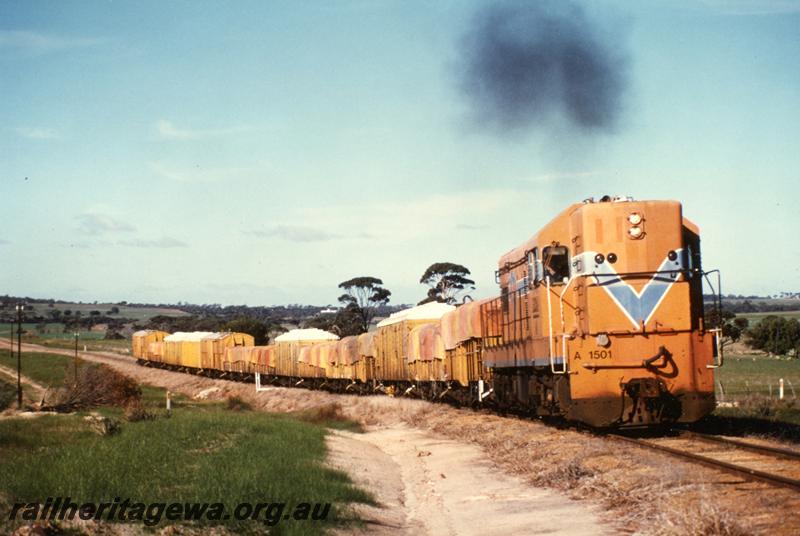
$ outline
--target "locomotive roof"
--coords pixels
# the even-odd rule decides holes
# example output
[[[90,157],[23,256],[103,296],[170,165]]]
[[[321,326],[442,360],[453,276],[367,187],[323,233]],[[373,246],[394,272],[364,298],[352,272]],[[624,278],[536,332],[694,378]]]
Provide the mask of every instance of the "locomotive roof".
[[[533,236],[518,246],[504,253],[500,258],[498,264],[501,267],[507,263],[513,263],[524,257],[529,250],[538,245],[539,237],[552,226],[564,218],[570,216],[576,211],[589,206],[606,206],[611,207],[619,205],[621,203],[658,203],[669,204],[680,203],[673,200],[636,200],[626,197],[618,197],[608,201],[599,201],[589,200],[579,203],[574,203],[562,211],[553,218],[545,225],[540,228]],[[689,222],[691,226],[697,227]]]

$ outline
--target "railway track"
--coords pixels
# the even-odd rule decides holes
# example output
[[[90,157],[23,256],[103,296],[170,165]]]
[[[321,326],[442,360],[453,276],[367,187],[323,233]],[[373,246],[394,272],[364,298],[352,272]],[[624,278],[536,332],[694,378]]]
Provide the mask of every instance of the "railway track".
[[[614,434],[609,437],[661,452],[750,480],[763,482],[773,485],[800,491],[800,451],[759,444],[720,436],[684,431],[676,431],[677,435],[655,438],[640,438]]]

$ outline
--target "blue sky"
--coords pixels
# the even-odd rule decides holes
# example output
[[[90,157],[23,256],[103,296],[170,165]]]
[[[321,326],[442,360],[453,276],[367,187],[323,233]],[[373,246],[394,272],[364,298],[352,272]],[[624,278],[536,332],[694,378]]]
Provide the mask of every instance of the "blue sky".
[[[479,127],[461,86],[465,38],[487,3],[462,1],[418,2],[68,2],[4,1],[0,11],[0,293],[81,300],[271,304],[335,302],[338,282],[360,274],[378,276],[394,292],[392,303],[416,302],[426,294],[418,279],[430,262],[453,261],[470,267],[478,284],[477,297],[497,293],[492,274],[500,255],[525,240],[567,204],[604,193],[682,200],[685,214],[701,226],[706,267],[722,268],[724,291],[744,294],[800,290],[800,209],[800,1],[675,1],[639,2],[610,1],[578,2],[596,32],[625,58],[626,87],[616,127],[591,135],[556,124],[507,137]]]

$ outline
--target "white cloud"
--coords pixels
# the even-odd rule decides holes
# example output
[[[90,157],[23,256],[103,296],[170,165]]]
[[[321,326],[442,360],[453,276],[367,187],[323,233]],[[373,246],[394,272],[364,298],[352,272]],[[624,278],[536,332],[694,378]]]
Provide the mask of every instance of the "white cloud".
[[[120,220],[107,214],[93,211],[88,211],[76,216],[79,228],[83,233],[90,235],[99,235],[107,233],[127,232],[131,232],[135,231],[135,227],[128,223]]]
[[[253,130],[253,127],[245,126],[237,126],[214,129],[195,129],[180,127],[165,119],[159,119],[155,124],[155,129],[159,138],[169,140],[183,140],[207,138],[220,137],[237,134]]]
[[[70,37],[39,33],[30,31],[12,30],[0,30],[0,49],[6,49],[17,50],[37,54],[43,54],[62,50],[89,47],[103,43],[103,39],[76,37]]]
[[[57,139],[60,137],[58,131],[52,128],[34,127],[19,127],[14,129],[18,134],[26,138],[39,140],[52,139]]]
[[[222,181],[240,177],[254,168],[245,167],[223,167],[207,168],[203,167],[198,164],[192,167],[177,167],[173,165],[158,161],[148,162],[148,165],[153,172],[162,177],[173,181],[185,183],[209,183]]]
[[[117,245],[140,248],[160,248],[164,249],[169,248],[180,248],[189,246],[185,242],[171,237],[165,236],[159,239],[135,239],[121,240],[117,242]]]
[[[582,179],[600,176],[604,173],[600,171],[578,171],[576,172],[551,172],[523,179],[524,182],[539,183],[547,183],[559,181],[566,181],[574,179]]]
[[[490,226],[483,224],[470,224],[460,223],[456,225],[456,229],[461,230],[481,230],[488,229]]]
[[[322,229],[304,226],[290,225],[279,225],[265,231],[261,230],[246,231],[245,233],[254,236],[263,238],[276,237],[295,242],[312,242],[327,241],[340,238],[337,234],[331,233]]]
[[[330,205],[323,207],[303,209],[291,218],[306,222],[313,227],[334,229],[345,237],[365,232],[372,236],[390,236],[394,240],[409,240],[439,232],[446,227],[452,228],[454,222],[476,226],[486,225],[505,211],[518,207],[523,198],[527,198],[529,193],[511,189],[489,189],[428,195],[415,200],[402,200],[362,205]],[[463,221],[465,212],[471,216],[471,222]]]

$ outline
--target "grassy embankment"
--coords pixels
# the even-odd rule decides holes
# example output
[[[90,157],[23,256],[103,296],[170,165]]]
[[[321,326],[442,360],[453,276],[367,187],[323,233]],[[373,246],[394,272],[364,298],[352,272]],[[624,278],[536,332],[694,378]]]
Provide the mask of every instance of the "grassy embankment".
[[[0,411],[4,410],[12,405],[16,399],[16,386],[10,382],[7,378],[0,376]]]
[[[717,389],[717,400],[724,405],[717,408],[711,419],[712,424],[730,432],[751,432],[779,436],[800,442],[800,359],[786,360],[750,356],[725,358],[724,366],[716,371]],[[778,400],[778,385],[780,377],[784,379],[784,400]],[[733,402],[733,406],[723,404]]]
[[[371,502],[369,496],[352,485],[345,474],[324,467],[326,427],[288,416],[255,412],[240,404],[202,403],[179,397],[174,399],[172,416],[167,417],[164,408],[165,392],[158,388],[142,385],[142,405],[155,419],[126,422],[123,408],[102,408],[99,413],[122,423],[117,434],[97,436],[83,414],[46,416],[34,419],[8,419],[0,421],[0,533],[11,529],[7,518],[10,504],[16,501],[44,501],[47,497],[68,496],[75,502],[107,502],[116,497],[142,503],[223,503],[228,514],[240,503],[286,503],[285,514],[300,503],[333,503],[329,519],[347,520],[348,514],[343,505],[350,502]],[[29,364],[26,370],[37,382],[61,381],[70,373],[71,359],[63,356],[23,354],[23,360]],[[269,531],[274,534],[317,534],[332,526],[332,522],[282,520]],[[264,532],[266,509],[257,520],[237,521],[233,519],[200,522],[206,524],[222,524],[235,532]],[[0,359],[8,359],[8,351]]]
[[[54,354],[23,352],[21,360],[21,367],[22,375],[46,387],[56,388],[63,385],[65,376],[68,371],[72,373],[75,361],[70,357]],[[10,351],[3,348],[0,352],[0,365],[16,371],[17,365],[17,356],[15,350],[13,357]]]

